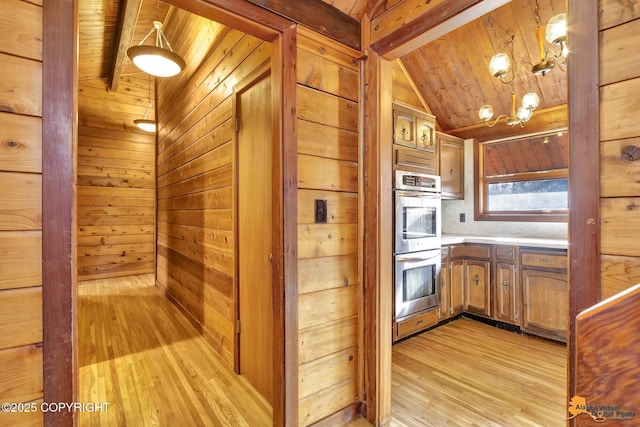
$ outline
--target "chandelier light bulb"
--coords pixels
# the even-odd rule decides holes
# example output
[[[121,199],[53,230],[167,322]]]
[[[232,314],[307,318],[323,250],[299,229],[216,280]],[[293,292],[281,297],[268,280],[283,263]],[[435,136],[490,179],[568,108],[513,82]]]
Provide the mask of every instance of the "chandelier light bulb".
[[[546,27],[545,36],[546,40],[550,43],[555,44],[559,44],[565,41],[567,36],[567,25],[566,14],[562,13],[554,16],[549,20]]]
[[[509,72],[511,66],[511,62],[508,55],[504,53],[498,53],[491,58],[489,65],[489,69],[491,74],[495,77],[499,78],[503,76]]]
[[[524,107],[521,107],[517,110],[516,117],[519,122],[527,122],[532,116],[532,110]]]
[[[491,105],[486,104],[486,105],[481,106],[479,110],[479,118],[482,120],[486,121],[492,118],[493,116],[493,110]]]
[[[540,100],[538,95],[534,92],[531,92],[524,95],[522,101],[522,107],[529,110],[533,110],[537,108],[539,106]]]

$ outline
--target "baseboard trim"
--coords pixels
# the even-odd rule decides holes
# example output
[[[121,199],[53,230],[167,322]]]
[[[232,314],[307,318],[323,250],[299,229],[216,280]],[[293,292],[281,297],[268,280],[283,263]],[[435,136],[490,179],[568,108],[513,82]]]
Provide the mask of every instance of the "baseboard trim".
[[[354,421],[360,416],[360,410],[361,402],[354,402],[354,403],[343,409],[329,416],[318,421],[311,426],[316,427],[329,427],[342,426]]]

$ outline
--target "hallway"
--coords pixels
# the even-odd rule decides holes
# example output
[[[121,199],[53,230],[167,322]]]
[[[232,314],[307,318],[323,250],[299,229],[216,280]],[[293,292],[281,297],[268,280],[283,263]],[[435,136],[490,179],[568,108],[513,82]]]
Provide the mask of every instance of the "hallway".
[[[78,289],[79,402],[109,402],[106,412],[80,413],[79,426],[264,426],[271,425],[271,407],[242,377],[237,375],[217,357],[213,349],[171,302],[154,286],[152,274],[81,282]]]

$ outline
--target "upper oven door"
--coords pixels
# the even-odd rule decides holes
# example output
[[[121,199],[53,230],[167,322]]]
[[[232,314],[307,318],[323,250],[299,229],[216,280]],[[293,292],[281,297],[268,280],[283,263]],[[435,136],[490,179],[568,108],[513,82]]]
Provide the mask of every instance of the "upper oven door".
[[[398,254],[440,248],[441,232],[441,195],[422,192],[395,190],[395,253]]]

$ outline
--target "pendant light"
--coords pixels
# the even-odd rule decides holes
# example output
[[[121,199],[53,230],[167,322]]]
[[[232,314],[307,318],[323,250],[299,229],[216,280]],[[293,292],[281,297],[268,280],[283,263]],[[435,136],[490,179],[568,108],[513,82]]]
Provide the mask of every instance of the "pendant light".
[[[150,97],[150,83],[151,77],[149,74],[148,95],[148,102],[143,118],[134,120],[134,124],[140,129],[146,132],[152,133],[156,131],[156,125],[155,121],[148,118],[149,112],[152,105]]]
[[[185,68],[186,64],[184,60],[177,54],[172,49],[170,44],[162,30],[163,24],[158,20],[153,21],[153,27],[137,46],[130,47],[127,51],[127,55],[136,66],[146,73],[159,77],[168,77],[173,76],[179,73]],[[155,34],[155,45],[142,45],[154,32]],[[156,3],[156,15],[159,16],[159,0]]]

